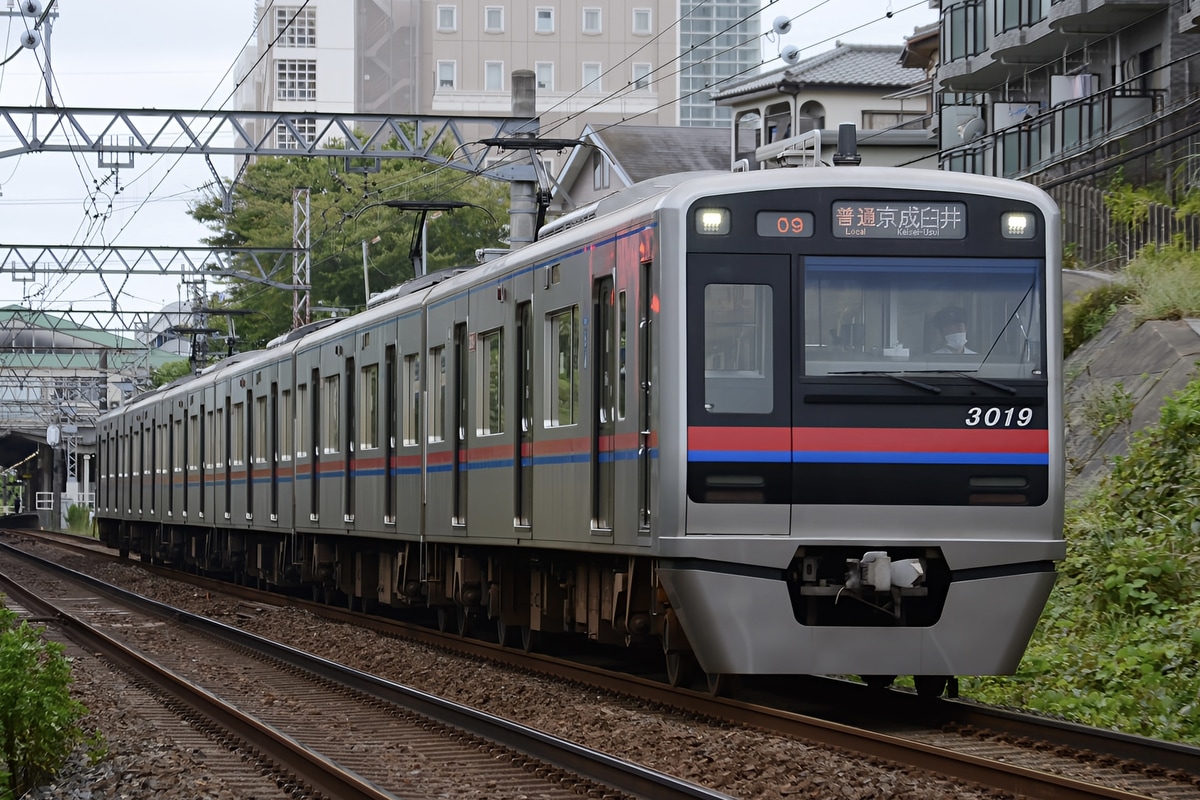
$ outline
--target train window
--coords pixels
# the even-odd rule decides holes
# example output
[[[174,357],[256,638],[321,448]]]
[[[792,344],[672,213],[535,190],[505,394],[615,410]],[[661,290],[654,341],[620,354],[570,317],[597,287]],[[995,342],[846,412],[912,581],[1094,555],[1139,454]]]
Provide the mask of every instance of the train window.
[[[225,426],[225,422],[224,409],[218,408],[215,412],[215,426],[213,429],[214,466],[218,468],[223,467],[228,456],[227,449],[227,434]]]
[[[804,349],[805,375],[877,371],[969,371],[1000,378],[1031,377],[1042,374],[1040,320],[1039,263],[1030,259],[994,259],[808,258],[805,265],[805,318]]]
[[[290,390],[282,390],[280,399],[279,448],[278,461],[288,461],[292,460],[293,433],[296,424],[292,404],[292,398]]]
[[[430,350],[430,356],[433,372],[433,384],[431,388],[429,442],[440,442],[445,440],[445,430],[447,391],[447,369],[445,347],[441,346]]]
[[[324,410],[321,445],[323,454],[328,454],[340,452],[339,444],[340,438],[340,425],[339,410],[341,405],[340,388],[340,375],[331,375],[323,379],[322,386],[322,403]]]
[[[311,433],[308,427],[298,415],[296,421],[296,454],[297,458],[303,458],[308,456]],[[302,384],[297,387],[296,404],[297,413],[307,413],[307,384]]]
[[[743,284],[708,284],[704,293],[704,328],[705,410],[716,413],[742,413],[767,414],[773,410],[774,382],[772,367],[772,287],[765,285]]]
[[[183,434],[183,419],[175,419],[173,425],[173,440],[174,452],[179,454],[172,466],[173,472],[181,472],[183,468],[185,459],[178,449],[184,445]]]
[[[379,368],[377,363],[362,368],[360,372],[360,384],[359,395],[360,409],[359,413],[360,425],[360,449],[376,449],[379,445]]]
[[[546,371],[548,396],[546,406],[548,414],[546,427],[576,425],[579,399],[578,367],[579,317],[577,307],[571,308],[548,316],[548,362]]]
[[[265,395],[255,399],[254,432],[254,451],[252,455],[255,463],[266,463],[268,459],[268,424],[267,405],[268,399]]]
[[[232,409],[232,450],[230,460],[231,464],[236,466],[245,464],[245,413],[243,403],[235,403]]]
[[[403,390],[402,402],[406,405],[403,415],[403,443],[408,446],[419,444],[420,426],[420,360],[418,355],[414,354],[404,357]]]
[[[504,390],[502,368],[503,359],[502,332],[498,330],[480,335],[480,382],[481,390],[479,394],[481,402],[479,409],[478,435],[488,435],[499,434],[504,431]]]

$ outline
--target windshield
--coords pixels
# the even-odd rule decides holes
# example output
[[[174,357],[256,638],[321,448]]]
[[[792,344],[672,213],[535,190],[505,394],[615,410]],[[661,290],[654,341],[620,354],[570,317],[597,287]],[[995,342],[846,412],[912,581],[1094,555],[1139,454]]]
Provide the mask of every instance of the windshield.
[[[804,375],[849,373],[962,372],[1003,379],[1043,377],[1041,286],[1038,281],[1039,263],[1032,259],[948,258],[874,258],[810,257],[805,260]]]

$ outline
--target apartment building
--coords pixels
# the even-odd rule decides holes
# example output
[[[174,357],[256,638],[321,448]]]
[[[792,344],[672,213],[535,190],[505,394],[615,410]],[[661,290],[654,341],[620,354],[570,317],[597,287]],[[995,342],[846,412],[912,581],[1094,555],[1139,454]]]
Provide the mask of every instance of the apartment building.
[[[257,1],[255,18],[259,20],[255,48],[246,52],[238,65],[237,109],[245,110],[296,111],[295,132],[281,127],[272,134],[281,146],[316,130],[316,123],[303,117],[304,112],[375,113],[440,116],[506,116],[511,114],[511,75],[516,69],[534,72],[543,136],[576,137],[586,124],[603,125],[627,121],[640,125],[729,126],[729,110],[714,106],[708,93],[721,82],[753,71],[761,63],[759,0],[484,0],[319,0]]]
[[[1097,165],[1119,152],[1129,154],[1140,148],[1160,155],[1165,164],[1200,156],[1200,141],[1195,135],[1196,103],[1200,95],[1200,3],[1195,0],[941,0],[940,60],[934,85],[938,99],[940,162],[944,169],[1030,179],[1041,182]],[[1145,169],[1147,162],[1130,166]]]

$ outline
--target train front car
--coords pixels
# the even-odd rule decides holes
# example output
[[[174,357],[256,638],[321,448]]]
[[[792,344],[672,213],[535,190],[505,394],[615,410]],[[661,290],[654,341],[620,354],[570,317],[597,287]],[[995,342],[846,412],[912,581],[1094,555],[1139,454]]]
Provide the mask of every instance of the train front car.
[[[758,172],[700,184],[663,221],[664,251],[678,245],[684,254],[663,295],[686,298],[678,314],[662,302],[663,352],[684,352],[683,359],[662,358],[659,387],[677,387],[684,418],[663,421],[659,453],[664,503],[659,520],[659,577],[702,668],[709,674],[794,674],[913,675],[921,692],[939,695],[948,676],[1015,672],[1055,580],[1054,562],[1066,555],[1062,534],[1061,286],[1057,208],[1043,191],[1013,181],[895,168],[836,168]]]

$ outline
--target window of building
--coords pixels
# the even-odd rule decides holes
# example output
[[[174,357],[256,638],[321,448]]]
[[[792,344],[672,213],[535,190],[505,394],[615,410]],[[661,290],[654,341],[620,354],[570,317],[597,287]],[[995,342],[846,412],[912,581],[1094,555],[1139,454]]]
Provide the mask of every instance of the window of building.
[[[535,32],[541,34],[549,34],[554,33],[554,9],[550,7],[539,7],[535,9]]]
[[[504,18],[503,14],[504,10],[502,6],[487,6],[484,10],[484,28],[486,33],[502,33],[504,30]]]
[[[332,375],[323,379],[321,401],[324,413],[321,435],[322,454],[332,454],[340,451],[340,417],[339,412],[341,404],[340,387],[340,375]]]
[[[373,364],[361,368],[360,375],[359,399],[360,405],[360,450],[376,449],[379,445],[379,369],[378,364]]]
[[[582,90],[587,91],[597,92],[601,91],[601,64],[597,62],[584,62],[582,66]]]
[[[650,76],[652,69],[652,65],[648,63],[632,63],[632,83],[635,90],[646,90],[650,88]]]
[[[316,8],[289,6],[277,7],[275,9],[275,33],[277,44],[282,47],[311,48],[316,48]]]
[[[456,86],[456,62],[452,61],[437,61],[438,89],[454,89]]]
[[[588,8],[586,7],[582,9],[582,33],[590,35],[596,35],[602,32],[601,8]]]
[[[300,101],[316,99],[316,60],[286,59],[281,59],[276,62],[276,99],[283,101]]]
[[[293,149],[298,150],[307,149],[314,144],[317,133],[317,126],[315,118],[294,118],[289,120],[289,124],[281,123],[277,124],[275,131],[276,147],[282,149]]]
[[[548,412],[546,423],[547,428],[576,424],[579,395],[578,372],[578,355],[579,323],[577,306],[548,316],[548,337],[546,383],[548,394],[546,406]]]
[[[477,427],[478,435],[490,435],[504,433],[504,421],[503,346],[502,331],[498,330],[480,335],[480,372],[479,379],[481,404],[479,410],[479,418]]]
[[[504,67],[503,62],[489,61],[484,64],[484,90],[492,92],[503,91],[504,87],[503,78]]]
[[[649,8],[634,8],[632,14],[632,32],[636,35],[649,35],[652,31],[652,10]]]
[[[610,188],[611,174],[609,161],[603,153],[595,150],[592,155],[593,189],[598,190]]]
[[[457,10],[456,6],[448,5],[439,5],[437,8],[437,30],[440,32],[454,32],[457,28]]]
[[[553,62],[535,62],[535,72],[537,89],[542,90],[553,90],[554,86],[554,66]]]

